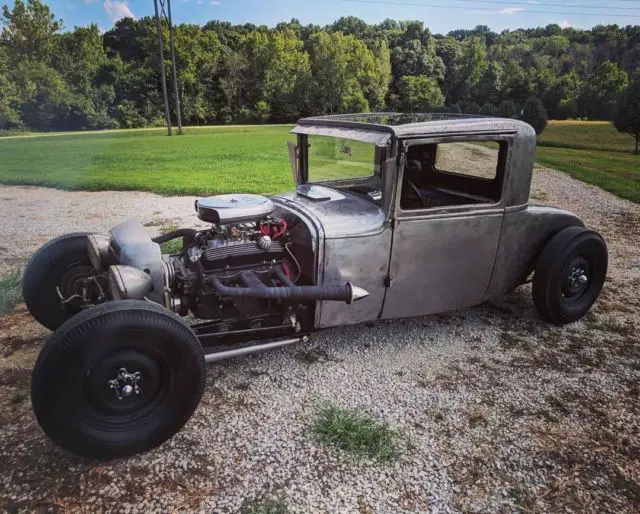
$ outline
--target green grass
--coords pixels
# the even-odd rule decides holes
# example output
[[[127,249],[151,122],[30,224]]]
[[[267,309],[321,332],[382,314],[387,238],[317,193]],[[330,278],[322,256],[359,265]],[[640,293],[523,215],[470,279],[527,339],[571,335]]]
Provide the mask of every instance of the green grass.
[[[386,424],[359,412],[347,410],[334,406],[328,406],[320,410],[313,425],[313,430],[322,441],[335,445],[345,451],[354,455],[368,457],[381,462],[388,462],[398,457],[398,435]]]
[[[594,151],[560,148],[538,147],[536,155],[536,161],[544,166],[565,172],[573,177],[598,186],[616,195],[640,204],[640,156],[615,152]]]
[[[539,138],[537,145],[547,147],[557,147],[615,152],[632,153],[634,148],[634,139],[631,135],[619,132],[609,123],[605,121],[586,122],[580,121],[551,121],[547,126]]]
[[[8,276],[7,278],[0,280],[0,314],[5,314],[11,312],[18,303],[22,302],[22,279],[21,275],[16,273]]]
[[[163,129],[110,131],[89,133],[73,133],[35,137],[14,137],[0,138],[0,182],[7,184],[22,184],[46,186],[74,190],[143,190],[166,194],[188,194],[199,195],[241,191],[260,193],[273,193],[291,189],[292,185],[286,142],[296,138],[288,133],[292,126],[233,126],[229,127],[186,128],[184,136],[168,137]]]

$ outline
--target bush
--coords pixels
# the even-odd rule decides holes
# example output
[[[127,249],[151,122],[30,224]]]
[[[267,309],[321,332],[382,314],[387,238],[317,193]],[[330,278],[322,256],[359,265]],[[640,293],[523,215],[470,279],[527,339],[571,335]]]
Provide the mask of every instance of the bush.
[[[524,105],[521,120],[531,125],[534,129],[537,135],[541,134],[544,130],[548,122],[548,116],[541,100],[537,97],[529,97]]]
[[[635,147],[634,154],[640,154],[640,74],[632,83],[619,97],[617,101],[616,111],[613,122],[616,129],[620,132],[624,132],[628,133],[634,137],[635,143]]]
[[[497,115],[504,118],[517,118],[517,110],[516,106],[514,102],[510,100],[503,100],[500,104],[497,109]]]
[[[481,114],[487,116],[494,116],[496,112],[496,107],[490,103],[484,103],[480,109],[479,114]]]

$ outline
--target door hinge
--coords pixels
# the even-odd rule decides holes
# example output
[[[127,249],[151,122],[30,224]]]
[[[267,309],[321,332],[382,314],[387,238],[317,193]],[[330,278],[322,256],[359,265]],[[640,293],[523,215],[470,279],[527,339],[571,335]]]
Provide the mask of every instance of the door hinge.
[[[392,277],[389,275],[387,275],[384,279],[384,285],[385,287],[390,288],[392,285]]]

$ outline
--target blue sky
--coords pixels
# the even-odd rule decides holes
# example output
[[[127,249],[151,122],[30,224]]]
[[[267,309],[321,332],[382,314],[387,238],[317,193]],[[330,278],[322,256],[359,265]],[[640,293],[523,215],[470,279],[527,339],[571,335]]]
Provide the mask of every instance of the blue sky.
[[[298,18],[303,24],[312,23],[323,25],[330,23],[342,16],[355,15],[372,24],[387,18],[421,20],[435,33],[444,33],[457,28],[471,28],[479,24],[487,25],[496,31],[525,27],[542,26],[552,23],[580,28],[589,28],[598,24],[616,23],[620,25],[640,24],[640,0],[515,0],[511,2],[507,0],[333,0],[172,0],[172,13],[175,24],[185,22],[203,24],[212,19],[218,19],[240,24],[248,22],[259,24],[273,25],[280,21],[287,21],[293,17]],[[95,22],[103,29],[109,29],[116,20],[126,16],[141,17],[153,14],[153,0],[45,0],[52,8],[58,17],[62,18],[66,29]],[[595,13],[600,15],[591,16],[584,13]],[[3,0],[10,4],[14,0]]]

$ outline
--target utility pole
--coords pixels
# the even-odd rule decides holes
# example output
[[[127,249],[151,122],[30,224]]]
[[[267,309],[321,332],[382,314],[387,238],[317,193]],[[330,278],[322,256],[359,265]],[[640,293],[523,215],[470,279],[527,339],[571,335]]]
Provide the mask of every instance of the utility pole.
[[[161,77],[161,83],[162,87],[166,121],[168,130],[168,135],[172,136],[172,130],[169,105],[164,64],[164,55],[162,31],[158,8],[158,0],[154,0],[155,15],[159,48],[160,71]]]
[[[159,48],[160,70],[165,111],[165,116],[167,123],[168,131],[168,135],[173,135],[168,97],[166,77],[164,66],[164,40],[162,32],[162,18],[168,23],[169,31],[169,42],[172,73],[172,79],[175,102],[175,112],[178,125],[178,134],[183,135],[180,101],[178,84],[174,43],[173,27],[172,23],[171,14],[170,0],[154,0],[154,5],[157,31]]]
[[[161,6],[165,1],[167,6],[169,28],[170,42],[170,48],[172,64],[173,85],[176,108],[176,114],[178,126],[178,134],[183,135],[181,113],[180,99],[178,87],[174,41],[173,25],[172,22],[170,0],[160,0]]]

